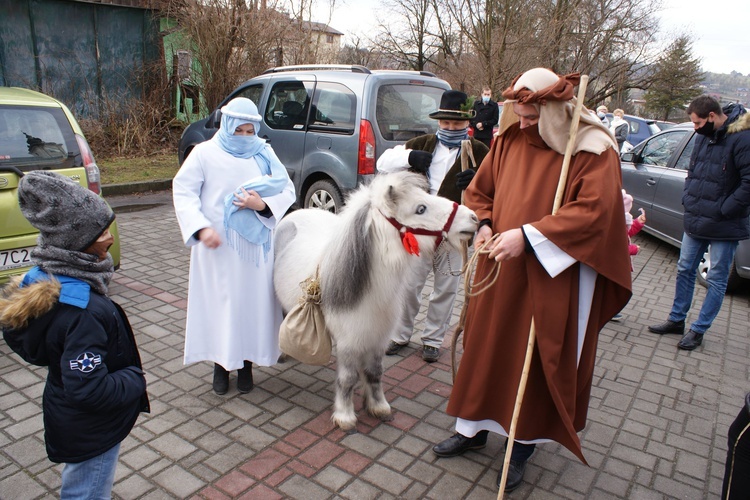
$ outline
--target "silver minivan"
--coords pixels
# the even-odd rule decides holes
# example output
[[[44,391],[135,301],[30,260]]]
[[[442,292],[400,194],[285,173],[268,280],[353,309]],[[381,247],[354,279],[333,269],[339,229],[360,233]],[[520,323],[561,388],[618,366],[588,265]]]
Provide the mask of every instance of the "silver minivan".
[[[645,231],[679,248],[681,244],[683,232],[683,212],[682,197],[685,180],[696,138],[692,122],[686,122],[672,127],[655,134],[639,144],[630,151],[621,154],[621,164],[623,188],[634,197],[633,209],[645,208],[647,216],[647,224],[644,228]],[[742,285],[745,280],[750,279],[750,240],[744,240],[739,243],[727,285],[727,292],[734,291]],[[706,285],[706,274],[710,265],[709,252],[706,252],[697,277],[699,283]]]
[[[269,141],[275,152],[288,171],[297,191],[299,205],[306,208],[316,207],[336,212],[342,207],[346,194],[375,174],[375,163],[382,152],[417,136],[437,131],[437,122],[428,115],[438,109],[443,92],[451,88],[447,82],[428,72],[385,70],[371,70],[363,66],[337,65],[312,66],[292,66],[273,68],[243,83],[227,96],[207,118],[194,122],[185,129],[179,144],[178,156],[181,165],[195,145],[211,138],[220,125],[221,107],[234,97],[246,97],[255,102],[263,118],[259,136]]]

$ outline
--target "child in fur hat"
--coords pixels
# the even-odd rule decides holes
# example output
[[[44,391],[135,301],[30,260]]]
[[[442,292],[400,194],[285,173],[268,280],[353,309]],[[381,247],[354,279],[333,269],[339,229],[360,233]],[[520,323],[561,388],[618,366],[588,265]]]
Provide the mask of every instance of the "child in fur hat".
[[[628,237],[628,250],[631,258],[639,252],[640,247],[638,245],[631,243],[631,238],[641,230],[645,224],[646,220],[645,210],[643,208],[639,208],[640,214],[635,220],[630,213],[633,203],[633,198],[622,188],[623,202],[625,213],[625,219]],[[622,314],[618,312],[612,319],[612,321],[618,321],[622,320]],[[631,259],[631,272],[633,269]]]
[[[64,464],[60,498],[110,498],[121,441],[129,434],[140,412],[149,410],[145,379],[133,333],[123,309],[107,296],[109,282],[113,272],[113,261],[107,250],[114,241],[109,229],[115,214],[102,198],[67,177],[49,171],[33,171],[21,178],[18,188],[19,205],[23,214],[40,233],[32,258],[36,265],[23,278],[8,285],[0,299],[0,328],[9,347],[26,361],[37,366],[47,366],[49,370],[43,396],[43,413],[47,454],[51,461]]]

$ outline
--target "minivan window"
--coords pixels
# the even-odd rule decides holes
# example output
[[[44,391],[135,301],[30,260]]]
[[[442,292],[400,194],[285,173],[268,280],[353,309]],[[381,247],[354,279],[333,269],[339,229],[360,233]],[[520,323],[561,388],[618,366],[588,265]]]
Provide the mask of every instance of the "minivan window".
[[[42,109],[38,107],[28,108],[17,106],[1,106],[0,111],[0,162],[29,163],[37,163],[41,161],[51,164],[59,164],[69,159],[69,155],[74,156],[78,151],[74,134],[63,111],[56,108]]]
[[[266,123],[273,129],[292,130],[304,130],[314,85],[312,82],[291,81],[277,82],[271,89],[264,115]]]
[[[263,84],[249,86],[243,89],[234,96],[237,97],[244,97],[250,99],[254,104],[259,105],[262,94],[263,88]]]
[[[430,113],[437,111],[444,89],[434,87],[400,84],[382,85],[378,90],[376,106],[376,115],[377,127],[384,140],[405,141],[424,134],[435,133],[437,129],[437,121],[428,117]]]
[[[314,130],[353,135],[355,130],[356,108],[357,101],[356,96],[352,90],[342,84],[325,82],[320,82],[317,86],[310,115],[309,128]]]

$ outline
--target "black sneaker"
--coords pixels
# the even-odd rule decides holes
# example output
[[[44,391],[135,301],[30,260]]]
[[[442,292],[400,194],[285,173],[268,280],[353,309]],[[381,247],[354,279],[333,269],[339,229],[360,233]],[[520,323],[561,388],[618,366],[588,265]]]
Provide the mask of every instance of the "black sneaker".
[[[440,349],[436,347],[425,345],[423,349],[422,357],[425,362],[431,363],[437,361],[440,355]]]
[[[397,354],[400,350],[408,345],[408,343],[406,344],[400,344],[392,340],[391,340],[385,352],[385,355],[391,356]]]

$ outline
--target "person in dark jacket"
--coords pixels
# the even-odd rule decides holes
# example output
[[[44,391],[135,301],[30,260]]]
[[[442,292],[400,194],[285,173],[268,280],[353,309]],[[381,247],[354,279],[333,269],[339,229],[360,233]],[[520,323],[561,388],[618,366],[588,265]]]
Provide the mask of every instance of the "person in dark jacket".
[[[698,134],[691,157],[682,200],[684,208],[684,234],[677,267],[676,290],[671,312],[666,322],[648,327],[652,333],[684,335],[677,347],[683,350],[693,350],[702,344],[703,337],[720,310],[738,241],[750,238],[748,218],[750,214],[750,116],[742,105],[732,103],[723,109],[714,98],[705,95],[697,98],[688,106],[687,112]],[[708,287],[706,296],[697,319],[692,323],[688,332],[684,333],[685,320],[692,301],[698,265],[710,245],[710,266],[707,277]]]
[[[428,116],[439,121],[437,134],[427,134],[411,139],[403,145],[384,151],[377,163],[378,171],[386,173],[407,169],[425,175],[429,180],[430,192],[461,204],[462,191],[467,188],[474,176],[476,167],[480,165],[489,150],[482,142],[468,135],[469,120],[474,114],[465,92],[450,90],[443,93],[439,109]],[[459,283],[462,260],[460,252],[453,249],[436,251],[434,260],[418,268],[408,278],[410,285],[402,313],[385,354],[394,356],[402,348],[408,344],[413,332],[415,318],[419,310],[422,290],[431,271],[434,275],[434,284],[421,338],[423,345],[423,361],[433,362],[438,360],[442,343],[450,322],[453,304]],[[469,147],[468,151],[477,163],[462,172],[461,152],[465,140]]]
[[[486,86],[483,88],[480,100],[475,101],[473,107],[475,115],[470,122],[473,129],[473,137],[483,143],[489,148],[491,145],[494,127],[498,124],[499,118],[499,111],[497,102],[491,100],[491,89]]]
[[[721,500],[745,500],[750,498],[750,393],[746,393],[744,403],[728,431],[728,446]]]
[[[31,252],[35,265],[20,281],[16,280],[4,290],[0,303],[0,327],[9,346],[26,361],[37,366],[48,366],[49,372],[43,394],[43,414],[46,450],[50,461],[64,464],[60,498],[110,498],[121,441],[130,433],[140,412],[149,412],[146,382],[133,332],[123,309],[106,295],[114,268],[108,249],[114,241],[109,229],[115,215],[102,198],[67,177],[49,171],[33,171],[21,178],[18,188],[19,205],[23,214],[40,233],[37,247]]]

